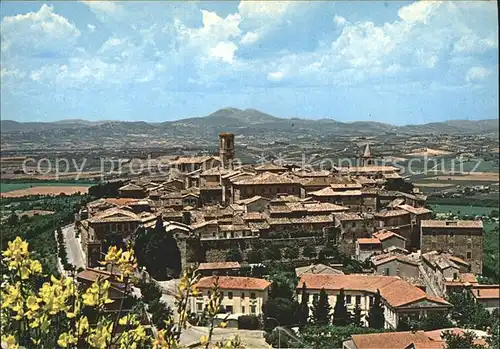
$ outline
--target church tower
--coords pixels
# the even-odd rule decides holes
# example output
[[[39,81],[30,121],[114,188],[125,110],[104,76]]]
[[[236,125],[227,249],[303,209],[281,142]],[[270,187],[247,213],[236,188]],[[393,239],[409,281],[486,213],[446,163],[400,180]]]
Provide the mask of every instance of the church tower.
[[[219,143],[219,151],[220,161],[222,162],[222,166],[227,169],[228,168],[232,168],[232,163],[234,159],[235,149],[234,134],[228,133],[222,132],[224,133],[220,133],[219,138],[220,142]]]
[[[369,143],[367,143],[364,150],[363,154],[361,157],[361,166],[366,166],[373,165],[373,158],[370,147]]]

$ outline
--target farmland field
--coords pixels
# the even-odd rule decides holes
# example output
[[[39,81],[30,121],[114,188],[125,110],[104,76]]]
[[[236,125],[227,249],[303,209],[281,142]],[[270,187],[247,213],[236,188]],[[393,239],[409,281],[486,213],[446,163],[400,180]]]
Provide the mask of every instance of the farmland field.
[[[60,182],[43,182],[0,182],[0,193],[5,193],[17,190],[28,189],[28,188],[44,186],[55,186],[60,187],[67,186],[72,187],[76,186],[81,187],[89,187],[93,184],[80,183]]]
[[[2,197],[9,198],[26,196],[31,195],[55,195],[64,194],[68,195],[75,194],[79,192],[83,194],[87,193],[90,185],[83,185],[75,186],[75,184],[54,185],[53,183],[48,185],[43,185],[35,184],[28,187],[24,187],[24,189],[12,189],[8,191],[0,193]]]
[[[470,206],[453,205],[449,205],[431,204],[432,210],[437,213],[447,213],[451,211],[454,214],[458,214],[459,211],[461,215],[468,215],[472,216],[477,215],[488,215],[496,208],[492,207]]]

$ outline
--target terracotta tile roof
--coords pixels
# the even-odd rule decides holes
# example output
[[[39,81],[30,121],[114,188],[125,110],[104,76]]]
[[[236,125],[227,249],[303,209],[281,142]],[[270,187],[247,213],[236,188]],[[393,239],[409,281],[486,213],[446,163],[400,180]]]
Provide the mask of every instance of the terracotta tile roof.
[[[391,253],[386,253],[378,255],[373,256],[371,257],[371,261],[373,265],[378,266],[394,260],[397,260],[401,262],[411,264],[417,266],[418,266],[418,262],[410,257],[411,256],[404,255],[397,253],[389,252]]]
[[[390,173],[383,173],[383,178],[388,179],[398,179],[402,178],[398,173],[394,173],[388,172]]]
[[[205,170],[199,175],[202,176],[221,176],[222,174],[226,174],[230,171],[221,167],[212,167],[212,168]]]
[[[200,263],[197,269],[198,270],[203,270],[222,269],[237,269],[241,268],[241,267],[240,263],[236,262],[213,262],[211,263]]]
[[[280,165],[272,163],[265,163],[263,164],[255,167],[253,168],[257,171],[276,170],[282,170],[284,171],[288,169]]]
[[[323,264],[316,264],[312,265],[295,268],[296,275],[299,277],[304,274],[326,274],[341,275],[345,275],[342,271]]]
[[[483,228],[483,222],[480,220],[457,220],[453,221],[441,220],[421,220],[421,228]]]
[[[261,221],[265,219],[265,217],[263,213],[257,212],[248,212],[242,216],[245,221]]]
[[[463,259],[456,256],[451,256],[453,255],[449,256],[449,259],[456,263],[457,263],[468,266],[470,265],[469,263],[463,260]]]
[[[472,290],[473,295],[477,299],[500,299],[500,285],[475,285]]]
[[[358,244],[362,245],[369,244],[371,245],[376,244],[381,244],[381,241],[379,239],[375,238],[358,238],[357,240]]]
[[[456,335],[460,335],[465,334],[463,333],[467,331],[471,331],[476,334],[478,338],[474,340],[474,344],[478,345],[487,346],[487,342],[484,338],[489,335],[484,331],[476,330],[472,329],[452,328],[447,328],[445,329],[441,329],[430,331],[425,331],[426,336],[427,336],[434,341],[438,342],[442,341],[441,334],[444,332],[451,332]]]
[[[95,269],[87,269],[83,271],[82,271],[76,275],[77,279],[86,280],[91,282],[95,282],[99,279],[103,281],[108,279],[112,276],[108,273]]]
[[[264,290],[268,288],[272,283],[263,279],[248,277],[226,276],[219,276],[218,278],[219,286],[221,290]],[[197,284],[197,288],[203,289],[212,288],[217,277],[204,277],[206,278],[201,278]]]
[[[378,212],[374,214],[377,217],[395,217],[399,216],[408,215],[408,212],[404,210],[388,210],[384,211]]]
[[[124,186],[123,186],[118,189],[118,191],[132,191],[143,190],[143,187],[133,184],[128,184]]]
[[[404,237],[394,232],[387,230],[381,230],[372,234],[373,236],[381,241],[384,241],[390,238],[394,237],[399,238],[403,240],[407,240]]]
[[[87,220],[91,223],[104,222],[116,222],[131,221],[135,221],[139,220],[139,216],[133,212],[128,209],[119,207],[114,207],[101,212],[100,212]]]
[[[412,343],[415,347],[429,349],[434,349],[445,348],[445,343],[441,341],[434,341],[430,338],[422,331],[418,331],[416,332],[393,332],[385,333],[363,334],[352,335],[352,340],[355,345],[356,349],[407,349]]]
[[[326,197],[333,196],[361,196],[362,192],[359,190],[353,190],[337,191],[335,190],[331,187],[327,187],[320,190],[316,191],[310,193],[310,195],[315,196],[328,196]]]
[[[334,216],[337,220],[342,221],[348,221],[363,220],[363,218],[360,214],[356,213],[351,213],[345,212],[347,213],[333,213]]]
[[[263,222],[250,222],[248,223],[249,227],[253,230],[265,230],[270,228],[269,224],[265,221]]]
[[[240,200],[237,202],[238,204],[247,205],[251,203],[255,202],[259,200],[263,200],[270,201],[270,199],[261,197],[262,196],[253,196],[253,197],[246,199]]]
[[[414,207],[410,205],[404,204],[402,205],[400,205],[397,207],[401,209],[417,215],[431,213],[432,211],[428,209],[421,207]]]
[[[330,187],[334,189],[347,189],[345,188],[352,189],[361,189],[362,187],[363,186],[359,183],[355,182],[351,182],[349,183],[334,183],[330,184]]]
[[[292,223],[289,218],[281,217],[283,218],[272,218],[268,217],[266,220],[269,225],[273,225],[288,224],[292,224]]]
[[[198,222],[194,224],[190,225],[192,229],[198,229],[204,227],[208,225],[216,225],[218,224],[217,220],[209,220],[211,221],[206,221]]]
[[[331,203],[318,203],[320,202],[312,203],[306,203],[308,202],[304,203],[304,208],[309,212],[334,212],[345,211],[349,210],[349,208]]]
[[[169,165],[186,164],[199,164],[207,161],[211,159],[216,159],[212,156],[193,156],[191,157],[181,157],[169,163],[171,164]]]
[[[275,184],[298,184],[299,182],[290,178],[290,177],[284,175],[280,175],[270,172],[265,172],[260,174],[251,176],[247,178],[243,179],[239,179],[234,182],[234,184],[239,185],[257,185],[264,184],[268,185]]]
[[[301,276],[299,284],[297,288],[301,288],[304,281],[309,289],[319,289],[323,288],[336,291],[341,289],[375,293],[379,289],[382,297],[387,303],[393,307],[400,307],[415,302],[425,300],[430,300],[448,307],[450,304],[443,299],[437,298],[429,299],[427,294],[422,290],[397,277],[381,276],[361,274],[339,275],[305,274]]]

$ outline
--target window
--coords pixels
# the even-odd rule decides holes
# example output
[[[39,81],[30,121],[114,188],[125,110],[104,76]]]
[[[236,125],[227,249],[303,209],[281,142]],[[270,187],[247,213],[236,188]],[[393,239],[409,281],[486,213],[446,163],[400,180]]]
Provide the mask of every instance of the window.
[[[233,297],[233,292],[228,292],[228,299],[232,299]]]
[[[245,309],[246,311],[245,307],[246,306],[241,306],[241,313],[245,314]]]
[[[227,305],[226,307],[225,305],[225,309],[226,313],[228,313],[232,314],[233,312],[233,306],[231,306]]]
[[[346,297],[346,304],[351,304],[351,297],[352,296],[348,295]]]
[[[207,297],[210,298],[211,296],[211,291],[208,291],[207,293]]]
[[[387,277],[388,276],[390,272],[390,269],[389,268],[385,268],[384,273]]]
[[[372,296],[369,297],[369,303],[371,307],[374,303],[374,297]]]
[[[216,235],[215,231],[214,233],[213,231],[212,236],[215,237]]]
[[[356,298],[356,305],[360,305],[361,303],[361,296],[357,295]]]
[[[317,294],[313,294],[313,302],[317,302],[319,297],[319,295]]]
[[[472,257],[472,252],[471,251],[467,251],[466,256],[467,259],[471,259]]]
[[[197,303],[197,310],[198,312],[202,312],[203,310],[203,303]]]
[[[251,305],[250,309],[251,307],[251,313],[254,314],[256,313],[256,306],[255,305]]]
[[[449,236],[451,237],[449,238],[454,238],[455,235],[454,232],[450,232]]]
[[[471,238],[472,236],[471,232],[467,232],[467,238]]]
[[[219,293],[221,294],[221,298],[224,298],[224,292]]]
[[[245,294],[243,291],[241,294],[241,299],[245,299]]]
[[[251,300],[252,299],[256,299],[256,295],[253,291],[250,295]]]

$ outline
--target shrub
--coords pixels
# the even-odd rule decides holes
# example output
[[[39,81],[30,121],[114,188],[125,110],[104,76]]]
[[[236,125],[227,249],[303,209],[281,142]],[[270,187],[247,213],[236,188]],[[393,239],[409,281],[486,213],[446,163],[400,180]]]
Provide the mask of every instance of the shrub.
[[[293,247],[288,247],[284,250],[284,254],[285,258],[292,259],[296,259],[299,257],[300,253],[299,248],[292,246]]]
[[[311,258],[315,258],[316,256],[316,251],[314,247],[312,246],[305,246],[303,250],[303,255],[306,257]]]
[[[260,329],[260,323],[258,317],[254,315],[243,315],[239,317],[238,318],[238,329],[256,330]]]

